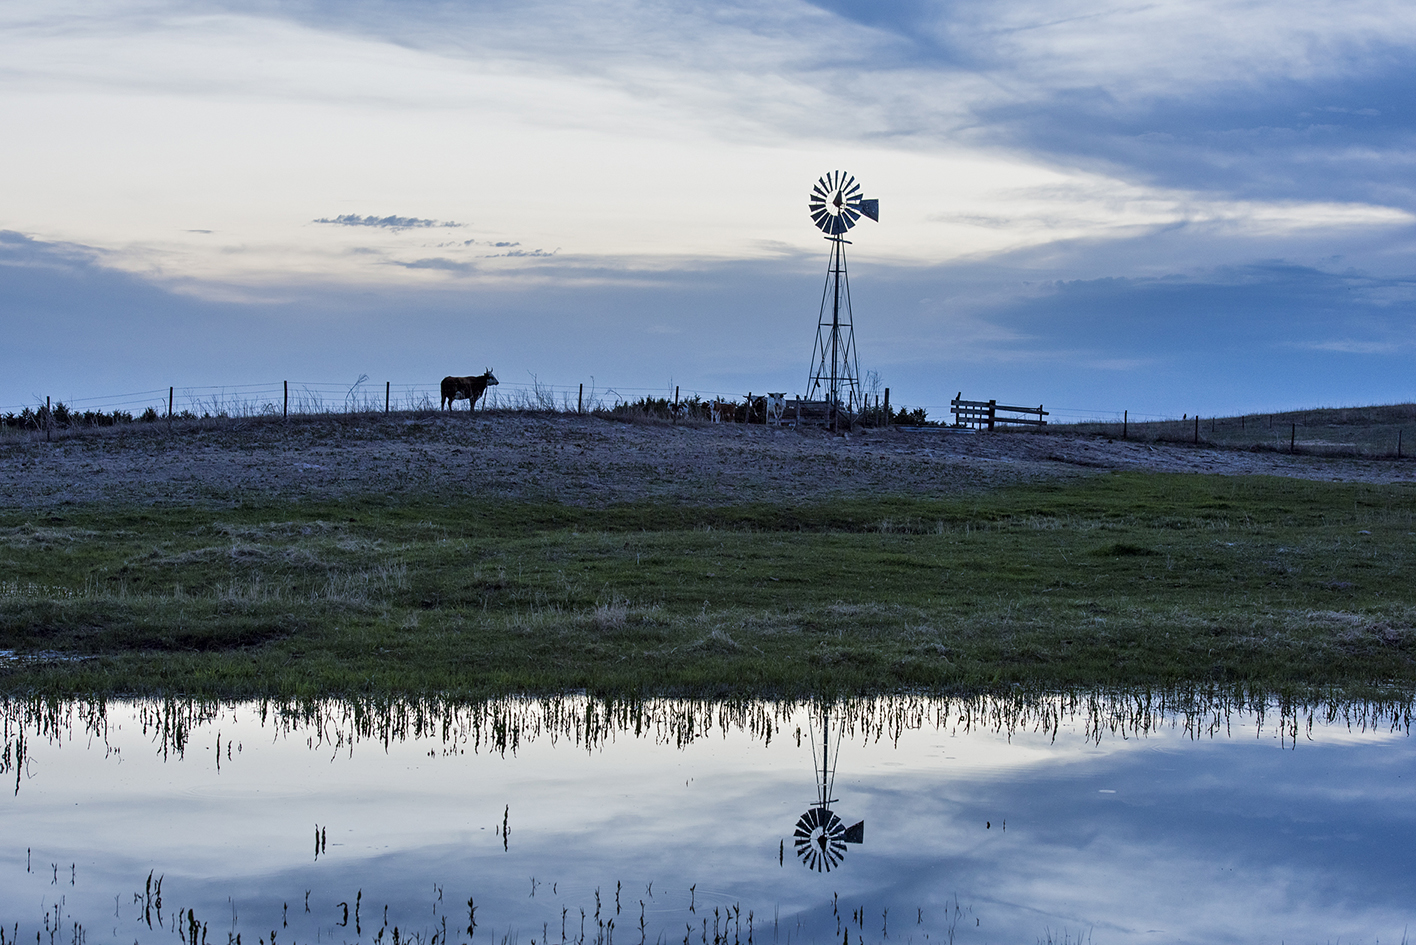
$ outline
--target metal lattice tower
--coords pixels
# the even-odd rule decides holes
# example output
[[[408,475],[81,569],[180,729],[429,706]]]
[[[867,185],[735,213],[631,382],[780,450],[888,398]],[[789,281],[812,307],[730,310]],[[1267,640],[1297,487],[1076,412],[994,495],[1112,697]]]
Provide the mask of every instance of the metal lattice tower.
[[[854,177],[843,171],[833,171],[821,177],[811,191],[809,208],[812,219],[831,244],[830,261],[822,298],[807,390],[807,400],[825,399],[837,410],[853,417],[864,406],[853,329],[853,318],[844,246],[850,243],[843,236],[863,215],[878,222],[878,200],[863,198]]]

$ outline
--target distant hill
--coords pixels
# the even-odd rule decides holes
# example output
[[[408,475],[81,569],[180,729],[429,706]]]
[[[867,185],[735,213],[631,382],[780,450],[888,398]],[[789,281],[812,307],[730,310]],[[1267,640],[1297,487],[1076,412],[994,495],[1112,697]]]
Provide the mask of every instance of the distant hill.
[[[1178,420],[1140,422],[1132,420],[1125,424],[1124,436],[1132,440],[1164,442],[1195,442],[1222,447],[1377,457],[1410,457],[1416,454],[1416,402],[1356,407],[1320,408],[1282,412],[1199,418],[1198,428],[1194,417]],[[1122,422],[1049,425],[1047,431],[1093,433],[1113,437],[1123,436]]]

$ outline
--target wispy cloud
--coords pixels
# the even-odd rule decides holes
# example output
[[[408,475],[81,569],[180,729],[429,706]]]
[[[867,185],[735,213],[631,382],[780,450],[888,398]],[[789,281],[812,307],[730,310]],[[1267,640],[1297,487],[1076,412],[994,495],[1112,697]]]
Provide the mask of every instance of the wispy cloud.
[[[559,249],[548,251],[541,249],[526,250],[518,249],[511,249],[502,253],[489,254],[483,258],[516,257],[548,257],[558,255]],[[518,245],[520,244],[503,244],[499,243],[493,245]]]
[[[411,270],[431,270],[464,273],[476,272],[476,264],[439,257],[432,257],[415,260],[410,262],[394,261],[393,264]]]
[[[311,221],[320,224],[327,224],[354,227],[368,227],[399,231],[413,229],[461,227],[465,224],[423,218],[392,215],[381,217],[371,215],[363,216],[356,214],[344,214],[333,218],[321,218]]]
[[[1357,355],[1392,354],[1411,347],[1410,343],[1371,341],[1352,339],[1333,339],[1304,343],[1298,346],[1312,350]]]

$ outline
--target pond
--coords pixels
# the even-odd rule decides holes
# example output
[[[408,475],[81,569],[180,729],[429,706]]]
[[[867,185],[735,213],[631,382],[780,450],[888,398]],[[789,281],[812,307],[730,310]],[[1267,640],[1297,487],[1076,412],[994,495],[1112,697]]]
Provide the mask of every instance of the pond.
[[[1121,693],[1025,697],[889,698],[832,704],[653,701],[621,706],[585,697],[511,700],[475,705],[323,703],[297,706],[125,702],[3,705],[5,795],[0,823],[0,919],[8,942],[453,943],[1040,942],[1401,942],[1416,923],[1416,748],[1410,735],[1410,705],[1297,706]]]

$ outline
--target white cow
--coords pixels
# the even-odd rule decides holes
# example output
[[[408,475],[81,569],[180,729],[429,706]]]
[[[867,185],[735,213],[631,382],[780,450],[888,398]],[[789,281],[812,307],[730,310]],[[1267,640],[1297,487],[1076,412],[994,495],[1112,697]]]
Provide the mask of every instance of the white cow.
[[[766,398],[766,423],[776,425],[781,424],[785,408],[785,392],[780,393],[767,393]]]

